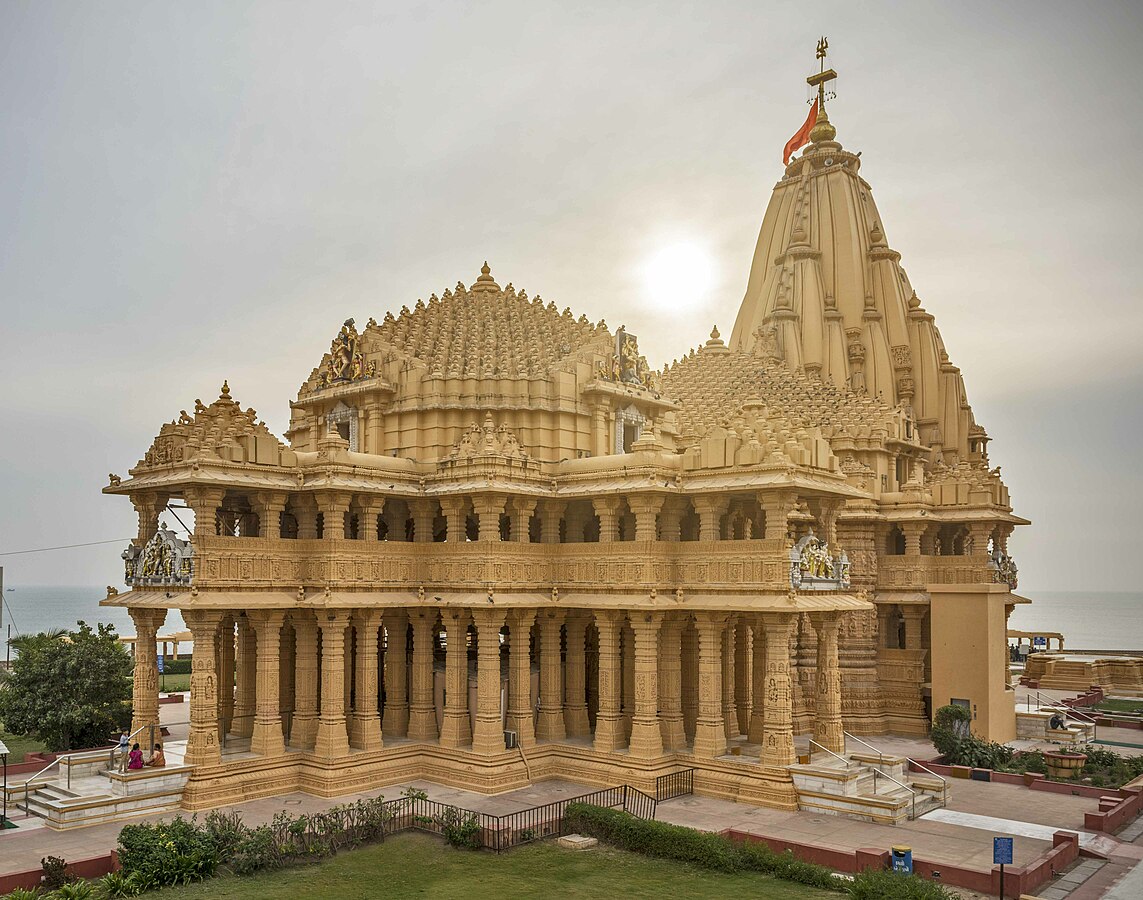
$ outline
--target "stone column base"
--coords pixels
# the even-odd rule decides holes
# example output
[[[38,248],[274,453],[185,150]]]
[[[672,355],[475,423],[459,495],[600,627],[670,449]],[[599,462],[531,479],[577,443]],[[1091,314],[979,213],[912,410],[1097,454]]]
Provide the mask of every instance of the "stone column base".
[[[361,750],[374,750],[379,749],[383,746],[383,742],[380,723],[377,715],[355,715],[350,716],[349,725],[349,741],[352,747]]]
[[[312,748],[316,737],[318,722],[317,715],[295,714],[291,724],[290,745],[301,748]]]
[[[318,725],[313,752],[316,757],[334,757],[347,755],[349,751],[348,739],[345,719],[341,717],[333,720],[320,719]]]
[[[285,746],[282,731],[282,724],[280,719],[274,719],[267,721],[255,721],[251,741],[251,752],[265,756],[279,755],[285,752]]]

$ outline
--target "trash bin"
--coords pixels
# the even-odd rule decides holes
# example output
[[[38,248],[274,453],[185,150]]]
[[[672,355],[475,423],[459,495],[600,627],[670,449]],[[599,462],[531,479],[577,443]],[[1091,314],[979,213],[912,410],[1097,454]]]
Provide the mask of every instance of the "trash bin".
[[[891,859],[892,871],[902,873],[911,874],[913,870],[912,856],[911,847],[905,846],[895,846],[891,848]]]

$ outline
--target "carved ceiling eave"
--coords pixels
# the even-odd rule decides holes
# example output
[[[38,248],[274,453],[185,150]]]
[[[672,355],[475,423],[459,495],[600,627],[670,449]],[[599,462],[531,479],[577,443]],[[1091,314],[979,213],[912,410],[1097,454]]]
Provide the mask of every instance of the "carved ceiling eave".
[[[660,412],[676,411],[682,408],[678,401],[662,396],[656,392],[644,387],[622,383],[613,383],[597,378],[586,383],[581,389],[582,394],[589,397],[594,395],[609,398],[624,403],[632,403],[643,404]]]
[[[928,521],[943,524],[947,523],[966,524],[973,522],[993,522],[1017,525],[1030,525],[1031,521],[1012,513],[1008,509],[987,505],[944,507],[925,505],[904,509],[883,507],[881,512],[883,520],[890,523]]]
[[[330,403],[374,394],[391,396],[397,394],[397,388],[391,383],[378,376],[367,380],[327,387],[304,395],[289,403],[290,408],[305,409]]]
[[[562,589],[555,601],[551,595],[534,592],[493,592],[494,605],[503,608],[581,608],[687,612],[707,610],[753,612],[853,612],[874,610],[874,602],[858,593],[825,591],[805,593],[760,592],[755,594],[704,592],[700,593],[684,592],[680,601],[672,584],[635,592],[593,593]],[[302,593],[281,591],[142,590],[134,590],[103,599],[99,605],[107,607],[144,608],[246,609],[257,608],[321,609],[328,608],[470,608],[475,601],[486,602],[488,593],[461,593],[454,591],[437,591],[426,583],[423,600],[416,591],[349,591],[303,588]]]

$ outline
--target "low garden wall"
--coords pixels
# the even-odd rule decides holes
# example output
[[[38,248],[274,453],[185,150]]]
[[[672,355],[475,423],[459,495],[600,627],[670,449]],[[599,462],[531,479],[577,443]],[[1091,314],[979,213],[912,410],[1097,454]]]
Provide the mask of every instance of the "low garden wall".
[[[864,870],[889,868],[891,851],[866,848],[850,851],[830,849],[747,833],[731,829],[721,833],[732,839],[764,844],[776,852],[790,851],[799,859],[831,867],[837,871],[854,874]],[[1005,871],[1005,894],[1009,897],[1032,893],[1079,857],[1079,835],[1073,832],[1058,831],[1053,834],[1053,847],[1024,866],[1006,866]],[[1000,885],[999,867],[995,866],[989,871],[982,871],[913,856],[914,874],[948,885],[998,896]]]
[[[119,869],[118,852],[113,849],[110,853],[69,863],[66,868],[68,874],[77,877],[89,879],[96,879]],[[0,875],[0,894],[6,894],[18,888],[29,890],[38,889],[41,884],[42,868],[36,868],[25,871]]]

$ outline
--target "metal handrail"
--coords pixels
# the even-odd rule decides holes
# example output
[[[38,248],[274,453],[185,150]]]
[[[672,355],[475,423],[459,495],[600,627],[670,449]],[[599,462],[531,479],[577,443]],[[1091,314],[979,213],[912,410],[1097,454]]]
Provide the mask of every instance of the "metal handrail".
[[[832,751],[811,739],[810,739],[808,744],[812,747],[816,747],[837,759],[843,762],[847,769],[850,767],[850,761],[844,757]],[[811,757],[812,755],[812,749],[811,751]]]
[[[942,784],[942,802],[945,802],[947,798],[947,780],[942,776],[927,767],[920,762],[910,757],[901,757],[911,764],[926,772],[939,780]],[[884,753],[880,749],[875,747],[862,739],[848,732],[843,731],[843,735],[848,739],[851,738],[871,750],[877,753],[881,764],[884,765]],[[886,773],[881,773],[889,777]]]
[[[1047,706],[1062,712],[1066,721],[1069,716],[1078,720],[1093,725],[1092,741],[1098,741],[1098,721],[1095,717],[1080,712],[1060,701],[1044,695],[1037,689],[1031,689],[1029,693],[1029,710],[1033,694],[1036,702],[1042,706]]]

